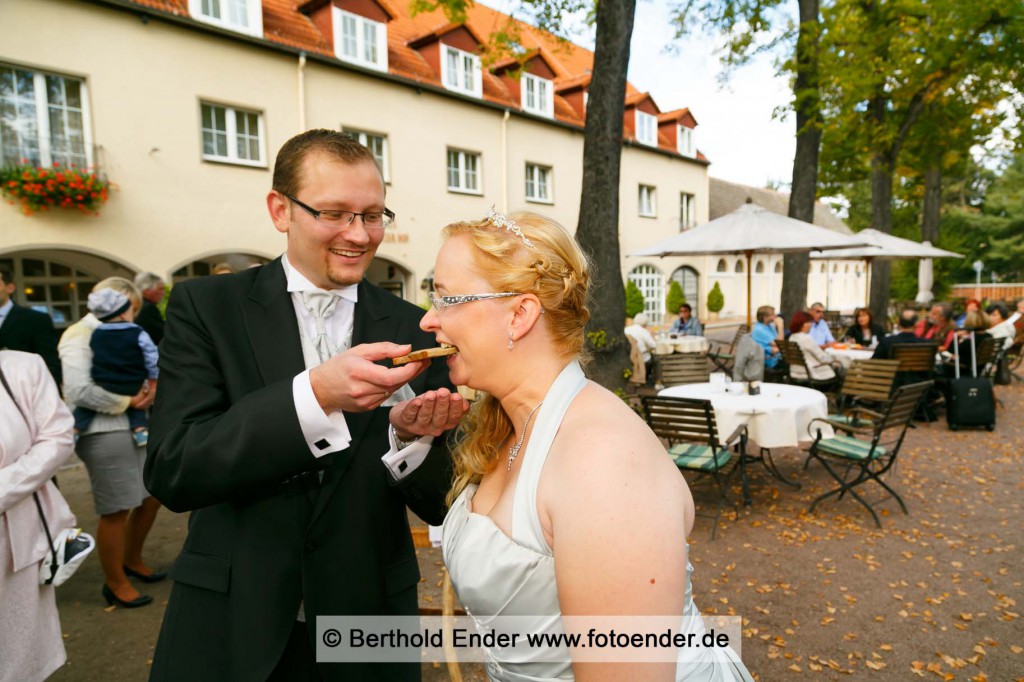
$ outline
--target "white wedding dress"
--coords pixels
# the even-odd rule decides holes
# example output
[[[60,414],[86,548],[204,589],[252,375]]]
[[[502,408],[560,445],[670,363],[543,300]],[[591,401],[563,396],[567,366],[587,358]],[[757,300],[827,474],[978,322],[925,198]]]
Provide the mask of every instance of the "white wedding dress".
[[[513,501],[511,538],[505,534],[490,517],[472,512],[471,505],[477,486],[467,486],[454,503],[443,524],[443,556],[460,602],[479,624],[484,626],[493,616],[529,616],[535,619],[534,632],[562,633],[561,616],[555,577],[554,556],[544,537],[536,510],[536,492],[542,469],[552,442],[570,403],[588,382],[575,359],[563,369],[549,390],[537,415],[531,441],[522,454],[522,464]],[[529,660],[530,649],[515,648],[515,660],[509,660],[509,651],[497,648],[487,649],[486,669],[491,679],[503,682],[537,682],[575,679],[567,655],[556,663],[539,651],[534,651],[534,660]],[[737,655],[730,649],[682,648],[678,658],[676,679],[704,682],[750,681],[751,677]],[[696,633],[697,640],[704,633],[704,625],[691,594],[691,565],[687,562],[683,633]]]

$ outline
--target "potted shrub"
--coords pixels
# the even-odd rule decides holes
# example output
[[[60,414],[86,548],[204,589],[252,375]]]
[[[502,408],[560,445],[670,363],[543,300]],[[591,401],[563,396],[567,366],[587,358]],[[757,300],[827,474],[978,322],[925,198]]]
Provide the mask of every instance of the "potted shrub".
[[[21,164],[8,166],[0,169],[0,191],[12,205],[18,206],[26,216],[53,208],[74,208],[86,213],[98,214],[98,210],[108,198],[109,183],[90,170],[55,164],[51,167],[34,166],[23,160]]]
[[[670,284],[669,290],[666,297],[666,306],[667,310],[670,315],[677,315],[681,306],[687,302],[681,286],[679,282],[673,280]]]
[[[645,304],[644,297],[642,293],[633,281],[627,281],[625,290],[626,300],[626,315],[631,318],[644,310]]]
[[[708,293],[707,302],[707,307],[710,320],[717,320],[721,311],[724,307],[724,296],[721,290],[718,282],[715,282],[712,290]]]

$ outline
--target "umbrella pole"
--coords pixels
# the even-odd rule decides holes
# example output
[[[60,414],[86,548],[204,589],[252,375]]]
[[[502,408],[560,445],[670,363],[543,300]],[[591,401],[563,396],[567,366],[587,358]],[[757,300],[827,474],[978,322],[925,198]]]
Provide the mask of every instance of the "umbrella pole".
[[[870,282],[872,259],[870,258],[864,258],[865,266],[865,307],[870,309]]]
[[[751,327],[751,295],[752,274],[751,267],[752,251],[745,251],[746,261],[747,283],[747,324],[748,328]]]

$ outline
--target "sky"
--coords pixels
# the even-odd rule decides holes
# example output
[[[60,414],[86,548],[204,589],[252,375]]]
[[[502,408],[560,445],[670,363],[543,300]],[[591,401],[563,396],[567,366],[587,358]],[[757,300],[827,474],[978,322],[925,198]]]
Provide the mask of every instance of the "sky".
[[[788,80],[777,76],[770,58],[765,57],[735,70],[724,86],[717,81],[722,70],[712,37],[696,33],[678,41],[669,19],[670,0],[638,0],[633,34],[628,79],[638,90],[650,92],[662,112],[688,106],[698,123],[695,140],[697,148],[710,160],[709,174],[713,177],[762,188],[770,183],[788,185],[791,180],[795,141],[795,119],[789,114],[785,120],[772,120],[773,110],[789,102],[792,95]],[[482,4],[507,12],[517,9],[519,0],[482,0]],[[575,42],[592,49],[592,41],[577,36]],[[665,48],[671,44],[675,49],[670,53]]]

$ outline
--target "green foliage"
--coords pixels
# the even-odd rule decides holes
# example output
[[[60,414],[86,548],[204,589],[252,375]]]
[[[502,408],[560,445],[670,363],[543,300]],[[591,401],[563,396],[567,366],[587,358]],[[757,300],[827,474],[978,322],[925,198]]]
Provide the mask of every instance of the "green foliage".
[[[673,280],[670,285],[666,298],[666,305],[667,311],[671,314],[677,314],[681,305],[687,302],[681,286],[678,281]]]
[[[724,308],[724,295],[721,290],[718,282],[716,281],[707,298],[707,308],[709,312],[718,313]]]
[[[592,331],[586,333],[587,342],[592,349],[600,351],[606,347],[608,343],[607,332],[602,329],[600,330]]]
[[[644,310],[645,304],[644,297],[642,293],[633,281],[627,281],[625,289],[626,304],[626,316],[633,317]]]

